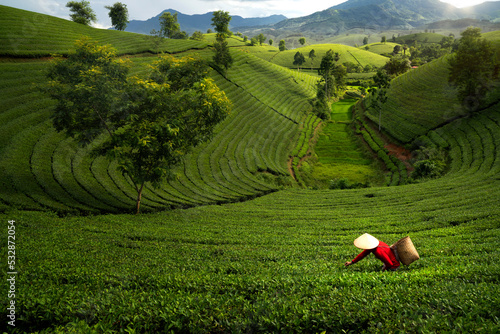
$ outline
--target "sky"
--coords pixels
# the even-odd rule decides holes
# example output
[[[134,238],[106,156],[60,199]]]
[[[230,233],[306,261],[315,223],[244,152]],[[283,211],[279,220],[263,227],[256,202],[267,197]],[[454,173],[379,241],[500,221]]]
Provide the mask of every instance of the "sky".
[[[110,6],[117,2],[126,3],[129,13],[129,20],[146,20],[159,14],[166,9],[174,9],[185,14],[202,14],[216,10],[228,11],[232,15],[238,15],[244,17],[262,17],[277,14],[282,14],[289,18],[304,16],[323,10],[342,3],[347,0],[184,0],[180,1],[176,0],[88,0],[99,21],[93,25],[99,28],[111,27],[111,23],[106,6]],[[69,9],[64,6],[70,0],[0,0],[0,4],[63,18],[69,19]],[[474,5],[484,2],[484,0],[440,0],[458,7],[465,7]]]

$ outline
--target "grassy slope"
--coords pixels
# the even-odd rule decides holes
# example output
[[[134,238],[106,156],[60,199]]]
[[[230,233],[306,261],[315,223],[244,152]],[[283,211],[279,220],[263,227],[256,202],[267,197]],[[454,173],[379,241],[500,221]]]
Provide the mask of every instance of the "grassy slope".
[[[378,42],[380,43],[373,43],[358,47],[360,48],[358,49],[364,50],[366,46],[367,47],[369,48],[368,52],[372,52],[380,55],[385,54],[389,54],[393,52],[395,46],[400,44],[398,44],[389,42],[384,43]]]
[[[144,210],[151,210],[174,206],[188,206],[239,200],[276,190],[272,180],[278,178],[287,179],[287,159],[300,132],[299,123],[311,107],[307,101],[313,96],[314,78],[280,67],[248,54],[237,48],[231,48],[235,62],[226,79],[213,70],[211,75],[233,102],[234,108],[230,116],[218,127],[216,136],[211,142],[197,148],[174,172],[179,176],[159,190],[147,189],[144,198]],[[36,84],[43,82],[48,62],[5,59],[0,64],[0,95],[3,101],[0,116],[3,121],[1,128],[2,137],[0,167],[3,176],[0,197],[0,206],[4,208],[11,206],[29,209],[50,209],[59,211],[120,212],[133,207],[134,191],[128,180],[116,171],[116,166],[102,158],[91,158],[88,149],[78,148],[71,140],[67,140],[53,130],[49,119],[54,103],[38,91]],[[96,38],[118,43],[118,47],[133,45],[129,53],[142,53],[142,46],[135,43],[137,35],[127,33],[118,40],[112,40],[117,31],[103,31],[76,25]],[[132,57],[131,74],[147,75],[148,67],[157,57]],[[28,39],[19,37],[18,43],[25,46],[16,56],[38,54],[39,44],[30,44]],[[184,53],[197,53],[209,61],[213,52],[206,48],[191,50]],[[1,7],[28,19],[37,14]],[[46,17],[43,26],[57,26],[59,19]],[[168,49],[177,48],[177,41],[167,40],[163,46]],[[200,46],[189,41],[183,46],[188,49]],[[260,83],[264,82],[278,82],[270,89]],[[57,31],[48,29],[49,41]],[[66,40],[66,32],[59,31],[60,38]],[[55,48],[66,48],[65,44],[56,44]],[[0,30],[7,23],[0,20]],[[64,21],[69,27],[75,24]]]
[[[290,68],[297,68],[294,64],[293,66],[294,56],[297,52],[302,52],[307,61],[301,66],[304,68],[309,68],[313,66],[317,68],[321,62],[321,58],[325,55],[327,51],[331,49],[335,52],[339,52],[340,56],[339,64],[346,62],[360,63],[363,67],[369,64],[379,67],[383,66],[387,62],[387,58],[364,50],[360,50],[357,48],[339,44],[321,44],[317,45],[314,45],[303,47],[297,49],[280,52],[276,54],[272,57],[267,59],[273,63]],[[316,57],[312,65],[308,55],[313,48],[315,51]]]
[[[314,151],[319,161],[313,166],[308,184],[327,185],[332,180],[344,178],[348,179],[350,183],[369,183],[374,184],[377,178],[379,169],[373,165],[373,160],[367,153],[362,151],[359,143],[352,136],[349,126],[352,116],[351,106],[357,101],[351,100],[344,100],[333,104],[331,117],[332,121],[327,123],[320,133]]]
[[[447,36],[435,33],[416,33],[414,34],[407,35],[401,36],[396,38],[396,42],[402,44],[408,44],[409,47],[411,43],[412,45],[415,40],[419,43],[437,43],[441,42],[442,38]]]
[[[0,56],[24,57],[28,56],[35,57],[48,56],[54,53],[66,54],[72,48],[75,40],[85,36],[98,40],[103,44],[112,44],[120,54],[140,53],[154,51],[152,37],[144,35],[114,30],[103,30],[85,26],[66,20],[42,14],[17,9],[0,5]],[[194,48],[202,48],[206,46],[206,42],[201,42],[189,40],[173,40],[162,46],[161,50],[172,53]]]
[[[461,115],[462,111],[456,99],[456,90],[448,84],[448,66],[447,58],[440,58],[415,70],[411,70],[405,74],[394,79],[391,83],[391,88],[388,93],[388,101],[383,105],[382,122],[383,128],[396,139],[404,143],[409,142],[417,137],[457,116]],[[369,108],[368,116],[378,124],[378,113]]]
[[[16,304],[23,310],[23,321],[18,323],[18,330],[53,330],[74,327],[84,330],[89,325],[100,331],[128,328],[149,332],[172,330],[182,332],[338,332],[351,330],[355,332],[434,332],[453,331],[494,333],[500,331],[500,274],[498,240],[500,236],[499,180],[500,170],[500,109],[493,108],[468,120],[451,123],[430,136],[449,146],[452,161],[450,174],[440,179],[413,185],[344,191],[287,190],[242,203],[203,207],[140,216],[116,215],[62,219],[47,213],[11,212],[2,216],[2,221],[16,219],[16,245],[20,250],[17,261],[20,291]],[[379,273],[380,262],[372,256],[347,269],[341,265],[359,252],[352,244],[353,239],[367,231],[389,244],[406,235],[410,235],[422,259],[396,273]]]
[[[448,55],[409,72],[394,79],[391,83],[391,87],[388,93],[388,101],[383,105],[382,126],[391,136],[401,142],[407,143],[430,130],[443,125],[456,117],[464,116],[464,112],[457,100],[455,88],[448,83],[449,70]],[[485,39],[490,40],[500,55],[500,35],[497,31],[484,34]],[[369,109],[368,116],[371,120],[378,124],[378,113],[373,109]],[[498,88],[490,97],[487,106],[500,98]],[[370,98],[365,104],[370,106]],[[417,36],[424,36],[427,34],[417,34]]]

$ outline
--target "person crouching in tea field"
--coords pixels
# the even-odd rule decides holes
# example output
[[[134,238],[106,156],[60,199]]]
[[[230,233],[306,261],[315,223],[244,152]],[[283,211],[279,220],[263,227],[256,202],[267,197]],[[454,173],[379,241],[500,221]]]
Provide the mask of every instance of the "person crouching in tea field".
[[[354,245],[359,248],[364,250],[355,258],[351,261],[345,262],[344,266],[349,266],[363,259],[371,253],[375,254],[375,257],[382,261],[384,264],[382,271],[388,270],[392,271],[396,271],[400,266],[400,262],[396,258],[394,251],[385,243],[377,239],[371,235],[366,233],[354,240]]]

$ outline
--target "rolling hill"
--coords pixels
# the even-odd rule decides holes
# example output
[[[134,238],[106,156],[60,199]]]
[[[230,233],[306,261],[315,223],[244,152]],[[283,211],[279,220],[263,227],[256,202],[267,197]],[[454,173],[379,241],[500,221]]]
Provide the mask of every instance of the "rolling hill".
[[[45,57],[55,53],[66,54],[73,47],[74,41],[84,35],[100,41],[103,44],[112,44],[120,54],[135,54],[149,52],[156,52],[153,37],[113,30],[103,30],[81,25],[74,22],[37,13],[17,9],[0,5],[0,56],[21,57]],[[174,53],[190,49],[204,48],[207,44],[203,42],[188,40],[172,40],[161,50],[170,53]]]
[[[130,182],[117,172],[114,163],[95,156],[54,131],[49,118],[55,104],[38,90],[36,85],[44,82],[48,59],[32,59],[55,52],[68,53],[73,36],[84,34],[113,45],[132,62],[132,75],[145,76],[156,55],[140,54],[150,48],[140,35],[97,30],[63,22],[51,17],[1,6],[0,29],[2,37],[0,63],[0,210],[9,268],[2,272],[2,316],[9,319],[15,303],[15,327],[4,320],[0,324],[3,333],[156,333],[165,332],[196,333],[320,333],[473,332],[496,333],[500,331],[500,266],[498,262],[500,230],[500,116],[499,101],[468,117],[459,117],[454,90],[446,84],[447,58],[437,60],[393,80],[383,116],[384,131],[405,144],[416,139],[446,150],[449,160],[447,172],[443,177],[397,187],[376,187],[347,190],[318,190],[296,187],[289,175],[290,153],[304,148],[319,121],[310,111],[309,99],[314,95],[315,77],[286,68],[289,54],[277,63],[267,62],[264,52],[278,57],[271,47],[243,47],[234,40],[231,52],[235,61],[226,79],[213,70],[210,75],[235,104],[233,112],[218,128],[215,139],[192,152],[176,170],[177,179],[156,190],[147,188],[144,204],[151,214],[127,215],[134,203]],[[394,272],[380,272],[381,262],[371,256],[346,269],[343,264],[359,254],[351,242],[366,231],[389,244],[410,234],[421,259]],[[182,44],[168,40],[161,49],[185,55],[196,53],[209,60],[214,52],[202,44]],[[354,115],[361,113],[375,120],[367,98],[357,103]],[[15,32],[10,16],[30,25],[30,33]],[[484,35],[500,50],[500,35],[495,32]],[[335,118],[329,125],[336,126],[348,120]]]
[[[331,48],[334,52],[338,52],[340,56],[338,63],[341,64],[345,62],[351,62],[357,64],[359,64],[364,67],[369,64],[378,67],[383,67],[389,58],[360,49],[340,44],[315,44],[310,46],[302,47],[296,49],[283,51],[275,54],[269,61],[278,65],[290,68],[297,68],[293,64],[294,56],[297,52],[301,52],[307,61],[301,66],[305,68],[315,67],[318,68],[322,58]],[[308,56],[311,50],[315,49],[316,58],[312,61]]]

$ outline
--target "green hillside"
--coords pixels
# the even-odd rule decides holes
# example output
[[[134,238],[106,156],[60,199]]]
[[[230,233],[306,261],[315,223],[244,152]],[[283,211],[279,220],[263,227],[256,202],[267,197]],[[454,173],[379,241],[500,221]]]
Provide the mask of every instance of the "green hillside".
[[[381,121],[383,129],[394,138],[403,143],[408,143],[431,130],[439,127],[458,117],[465,116],[465,112],[458,102],[456,89],[448,83],[449,70],[448,55],[432,62],[410,71],[394,79],[391,83],[391,88],[387,95],[389,100],[384,104]],[[373,122],[378,124],[379,115],[373,108],[369,108],[367,115]],[[488,104],[495,103],[499,97],[497,92],[492,95]],[[370,107],[371,100],[367,99],[364,104]]]
[[[418,33],[406,35],[401,36],[396,38],[396,42],[402,44],[407,44],[408,46],[413,45],[414,42],[423,43],[437,43],[441,42],[442,38],[445,37],[444,35],[435,33],[431,33],[425,32],[427,33]]]
[[[236,201],[250,198],[278,190],[281,184],[288,184],[290,176],[287,165],[290,153],[295,146],[300,133],[300,123],[311,109],[309,101],[314,95],[315,78],[272,64],[236,48],[231,48],[235,64],[226,79],[213,70],[210,75],[226,93],[234,105],[232,113],[218,128],[212,141],[197,148],[174,172],[177,177],[159,190],[147,189],[143,202],[145,211],[167,208]],[[133,208],[135,188],[117,170],[115,165],[102,157],[96,158],[90,155],[92,147],[80,148],[72,141],[55,132],[49,119],[55,103],[39,92],[37,85],[43,83],[45,72],[49,65],[48,61],[12,61],[6,58],[0,64],[0,97],[3,102],[0,108],[2,123],[0,132],[4,140],[1,145],[0,168],[3,176],[0,196],[2,208],[14,207],[33,210],[48,209],[63,212],[122,212]],[[150,65],[157,57],[131,57],[132,65],[131,75],[146,75]],[[213,53],[209,48],[199,49],[200,44],[186,41],[184,54],[196,53],[210,61]],[[107,42],[113,42],[116,31],[104,31],[77,25],[75,29],[79,28],[97,38],[102,34]],[[16,57],[29,57],[37,53],[36,46],[29,43],[29,39],[19,38],[19,44],[30,48],[16,50]],[[128,44],[133,45],[138,35],[127,34],[117,41],[119,47]],[[49,41],[57,33],[66,39],[66,31],[54,29],[47,31]],[[59,19],[48,17],[45,26],[55,26]],[[21,16],[32,17],[30,12],[7,9]],[[177,45],[175,40],[167,40],[163,46],[168,49]],[[271,90],[261,84],[265,82],[274,83]],[[61,48],[65,45],[56,42],[54,48]],[[131,53],[141,52],[136,48]],[[64,53],[66,49],[55,50]],[[71,22],[63,21],[72,26]]]
[[[436,332],[453,331],[496,333],[500,328],[500,274],[498,242],[500,235],[500,177],[500,108],[493,108],[464,121],[454,122],[428,135],[439,144],[450,148],[451,170],[445,177],[421,184],[345,191],[285,190],[244,203],[210,206],[138,216],[123,215],[59,218],[52,214],[13,211],[1,216],[3,220],[16,219],[16,246],[23,250],[18,256],[18,284],[23,287],[15,305],[22,310],[23,318],[16,324],[19,331],[69,332],[72,328],[77,332],[119,332],[122,327],[142,332],[159,332],[167,330],[178,332],[343,332]],[[344,268],[343,263],[354,258],[359,251],[352,244],[353,239],[367,231],[389,244],[409,234],[422,258],[395,273],[380,273],[380,261],[371,256],[352,267]]]
[[[297,68],[293,65],[294,59],[294,55],[298,52],[303,53],[306,60],[306,62],[301,66],[305,68],[315,67],[319,67],[322,58],[331,48],[334,52],[338,52],[340,55],[339,65],[345,62],[350,62],[363,65],[363,67],[369,64],[378,67],[382,67],[387,62],[387,58],[370,52],[353,47],[339,44],[317,44],[296,49],[279,52],[269,59],[272,63],[289,68]],[[316,57],[313,64],[308,56],[313,48],[315,51]]]
[[[236,200],[276,190],[276,186],[264,179],[287,175],[286,161],[299,130],[298,123],[311,107],[307,100],[312,97],[311,82],[305,82],[304,77],[256,58],[235,52],[235,70],[230,73],[228,81],[213,71],[212,76],[233,102],[234,108],[230,116],[219,126],[216,137],[209,143],[196,149],[176,171],[180,177],[158,191],[148,190],[144,203],[146,208],[155,209],[172,206],[187,206]],[[0,196],[5,206],[14,206],[27,209],[49,208],[60,211],[76,210],[85,211],[103,210],[113,212],[132,208],[134,188],[105,158],[94,158],[89,155],[91,147],[83,149],[54,131],[49,118],[54,103],[39,93],[33,83],[43,81],[47,62],[1,63],[0,94],[4,102],[1,108],[2,125],[1,130],[3,138],[0,165],[3,174]],[[133,58],[138,68],[133,68],[132,73],[144,71],[142,66],[149,64],[156,58]],[[259,82],[281,82],[283,86],[264,91]]]
[[[373,43],[358,47],[360,48],[358,49],[365,50],[381,55],[384,54],[389,54],[393,52],[395,46],[400,44],[388,42],[384,43],[379,42],[377,43]]]
[[[38,57],[49,56],[54,53],[65,54],[72,48],[75,40],[80,38],[84,35],[99,41],[103,44],[110,44],[117,49],[119,54],[134,54],[148,52],[152,52],[156,50],[152,37],[144,35],[120,31],[97,29],[46,15],[22,10],[0,5],[0,56],[23,57]],[[207,43],[190,40],[170,40],[160,47],[161,51],[172,53],[195,48],[205,48]]]
[[[394,79],[391,83],[391,88],[388,93],[388,101],[383,105],[382,122],[383,128],[399,141],[406,143],[434,128],[438,127],[454,117],[461,115],[462,111],[456,97],[456,90],[448,84],[448,65],[447,58],[440,58]],[[368,117],[378,124],[378,113],[371,108],[368,112]]]

